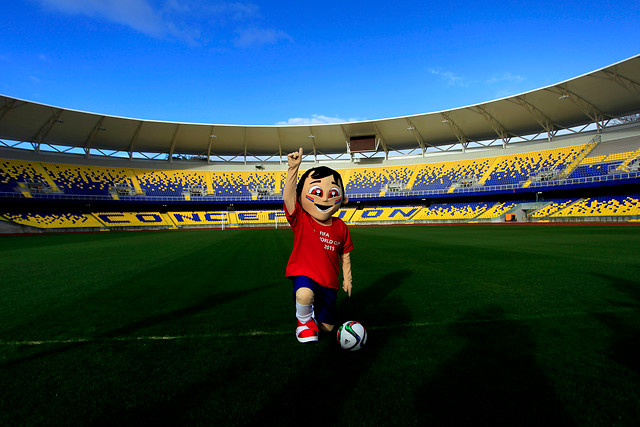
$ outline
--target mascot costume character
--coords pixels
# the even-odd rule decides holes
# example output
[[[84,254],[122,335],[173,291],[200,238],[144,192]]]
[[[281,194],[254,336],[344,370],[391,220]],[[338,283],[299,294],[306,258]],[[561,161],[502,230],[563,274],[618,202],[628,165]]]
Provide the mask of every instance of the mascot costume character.
[[[292,280],[297,322],[296,337],[301,343],[318,341],[319,331],[328,332],[332,331],[336,323],[337,311],[337,294],[339,286],[339,272],[341,268],[343,279],[342,288],[350,297],[352,290],[352,279],[350,254],[353,246],[347,226],[341,219],[333,216],[348,199],[345,194],[343,181],[339,173],[325,166],[315,167],[304,172],[297,184],[298,171],[302,160],[303,148],[298,151],[288,154],[288,170],[283,193],[285,215],[294,233],[294,244],[286,269],[286,277]]]

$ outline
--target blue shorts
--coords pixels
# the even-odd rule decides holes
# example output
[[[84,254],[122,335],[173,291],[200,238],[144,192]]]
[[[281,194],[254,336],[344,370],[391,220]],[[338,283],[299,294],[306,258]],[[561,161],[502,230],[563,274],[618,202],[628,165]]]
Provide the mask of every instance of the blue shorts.
[[[296,299],[295,295],[297,290],[301,288],[310,288],[314,295],[314,301],[313,306],[315,319],[320,322],[331,325],[335,325],[337,314],[337,289],[325,287],[306,276],[296,276],[291,278],[293,285],[293,299]]]

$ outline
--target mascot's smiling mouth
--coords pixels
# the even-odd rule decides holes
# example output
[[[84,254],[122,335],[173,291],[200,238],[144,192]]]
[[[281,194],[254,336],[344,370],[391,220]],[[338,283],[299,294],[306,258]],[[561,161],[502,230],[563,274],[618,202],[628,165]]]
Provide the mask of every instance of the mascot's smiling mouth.
[[[327,205],[314,204],[317,209],[321,212],[326,212],[332,208],[332,206],[330,205],[327,206]]]

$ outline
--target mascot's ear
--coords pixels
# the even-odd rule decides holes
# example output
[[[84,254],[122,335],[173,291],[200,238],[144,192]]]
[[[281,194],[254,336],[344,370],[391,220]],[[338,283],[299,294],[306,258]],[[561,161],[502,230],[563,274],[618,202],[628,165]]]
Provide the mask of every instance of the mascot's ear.
[[[349,199],[348,200],[348,196],[344,195],[343,200],[342,198],[342,203],[343,205],[347,204]]]

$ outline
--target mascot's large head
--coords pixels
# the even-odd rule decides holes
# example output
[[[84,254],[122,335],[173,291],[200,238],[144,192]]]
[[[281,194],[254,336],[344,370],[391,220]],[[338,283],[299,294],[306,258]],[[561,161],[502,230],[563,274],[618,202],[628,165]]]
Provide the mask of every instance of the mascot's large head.
[[[306,170],[301,177],[296,189],[298,202],[306,212],[321,223],[327,222],[331,217],[342,205],[347,203],[348,199],[344,191],[344,186],[340,174],[336,171],[325,166],[322,166]]]

